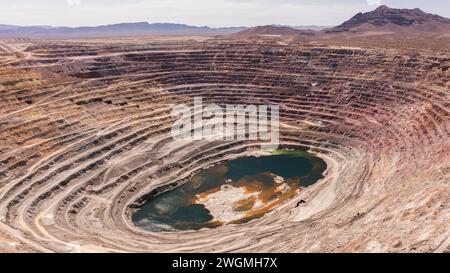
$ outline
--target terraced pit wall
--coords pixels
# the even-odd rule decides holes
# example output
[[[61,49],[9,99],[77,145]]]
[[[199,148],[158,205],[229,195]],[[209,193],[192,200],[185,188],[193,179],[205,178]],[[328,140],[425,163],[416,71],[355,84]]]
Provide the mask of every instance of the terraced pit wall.
[[[105,40],[29,42],[28,46],[14,47],[14,42],[6,43],[22,54],[0,54],[0,252],[122,251],[129,252],[191,251],[210,252],[275,252],[414,251],[449,252],[450,181],[449,104],[449,55],[435,53],[392,50],[308,47],[301,44],[281,45],[240,41],[214,40],[105,39]],[[182,103],[192,105],[194,97],[202,96],[205,101],[220,104],[280,104],[282,148],[308,149],[324,159],[328,166],[325,178],[263,218],[245,224],[181,233],[149,233],[134,227],[130,219],[133,209],[149,195],[172,188],[187,181],[193,174],[215,163],[257,152],[261,143],[253,141],[211,142],[176,142],[169,136],[174,119],[170,114],[173,106]]]

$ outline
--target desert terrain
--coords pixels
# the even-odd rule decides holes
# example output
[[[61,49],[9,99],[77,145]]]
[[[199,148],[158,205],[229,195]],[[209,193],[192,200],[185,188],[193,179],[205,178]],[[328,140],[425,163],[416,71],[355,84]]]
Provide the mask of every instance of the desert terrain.
[[[380,45],[380,39],[365,35],[354,43],[348,37],[361,34],[347,33],[343,34],[329,33],[299,36],[256,34],[249,35],[206,37],[195,36],[64,39],[2,38],[0,42],[0,252],[450,252],[450,109],[449,74],[450,58],[446,42],[417,43],[409,47]],[[280,106],[280,148],[307,150],[325,161],[327,168],[322,179],[261,218],[245,223],[182,232],[149,232],[136,227],[131,220],[132,215],[147,198],[182,185],[201,170],[221,162],[257,153],[261,143],[257,141],[176,141],[169,134],[175,118],[170,114],[173,107],[180,104],[192,105],[194,96],[219,105],[234,104],[276,104]]]

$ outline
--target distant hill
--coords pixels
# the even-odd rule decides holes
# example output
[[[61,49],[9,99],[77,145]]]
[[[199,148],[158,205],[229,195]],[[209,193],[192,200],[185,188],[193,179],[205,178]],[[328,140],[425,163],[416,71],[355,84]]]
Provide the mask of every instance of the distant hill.
[[[234,38],[243,39],[261,36],[317,37],[329,34],[333,36],[343,34],[353,36],[367,33],[378,34],[412,34],[417,33],[444,34],[450,37],[450,19],[427,13],[419,9],[395,9],[383,5],[370,12],[357,14],[347,21],[336,27],[328,28],[321,26],[296,26],[274,25],[259,26],[250,28],[241,27],[213,28],[206,26],[192,26],[184,24],[164,23],[149,23],[145,22],[112,24],[92,27],[62,27],[40,26],[28,26],[0,25],[0,38],[77,38],[144,36],[211,36],[226,35]]]
[[[298,29],[286,26],[267,25],[265,26],[260,26],[249,28],[237,33],[229,35],[234,38],[247,38],[259,36],[296,36],[303,35],[312,36],[316,34],[316,31],[312,30],[306,30]]]
[[[329,26],[311,25],[291,25],[282,25],[276,24],[272,26],[274,26],[289,27],[294,29],[303,30],[313,30],[318,31],[330,28],[333,26]]]
[[[325,30],[327,33],[346,32],[366,32],[370,31],[391,32],[397,33],[402,32],[445,32],[450,33],[450,19],[427,13],[419,9],[394,9],[383,5],[373,11],[365,13],[359,13],[339,26]]]
[[[370,12],[357,14],[347,21],[338,26],[331,28],[327,28],[316,26],[309,27],[305,26],[294,27],[279,25],[275,25],[259,26],[243,30],[243,31],[231,34],[230,37],[237,38],[247,38],[261,36],[270,36],[321,37],[325,37],[329,34],[336,35],[358,35],[362,33],[375,34],[415,34],[419,33],[440,34],[450,35],[450,19],[427,13],[419,9],[399,9],[391,8],[383,5]]]
[[[92,27],[61,27],[39,26],[26,26],[0,25],[0,37],[16,37],[39,38],[77,38],[100,37],[144,36],[159,35],[163,36],[167,35],[178,35],[182,36],[199,35],[206,36],[223,35],[227,35],[241,31],[245,29],[244,27],[216,28],[191,26],[183,24],[163,23],[155,23],[151,24],[146,22],[140,22],[138,23],[126,23],[107,25]]]

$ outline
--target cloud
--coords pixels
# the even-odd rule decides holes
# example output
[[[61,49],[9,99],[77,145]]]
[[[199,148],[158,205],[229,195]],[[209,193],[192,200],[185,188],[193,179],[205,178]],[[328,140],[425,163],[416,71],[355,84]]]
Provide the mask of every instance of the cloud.
[[[67,5],[70,6],[78,6],[82,4],[82,1],[80,0],[66,0]]]
[[[376,6],[382,5],[382,1],[380,0],[367,0],[367,4],[370,5],[378,5]]]

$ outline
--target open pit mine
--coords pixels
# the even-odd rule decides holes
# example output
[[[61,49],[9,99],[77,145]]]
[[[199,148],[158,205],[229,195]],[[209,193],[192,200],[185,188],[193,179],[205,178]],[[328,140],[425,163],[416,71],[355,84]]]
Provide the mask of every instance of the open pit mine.
[[[446,252],[450,251],[450,131],[449,54],[444,52],[397,49],[369,49],[267,40],[236,40],[224,38],[153,38],[46,40],[3,39],[0,46],[0,252]],[[192,107],[196,97],[221,106],[245,104],[279,106],[279,148],[269,154],[260,150],[263,140],[180,141],[171,137],[171,128],[176,119],[171,113],[174,106],[182,104]],[[288,156],[290,164],[310,164],[304,169],[291,167],[292,173],[269,160],[278,160]],[[192,211],[195,219],[173,214],[177,219],[164,217],[164,209]],[[247,164],[264,167],[257,173],[245,174],[241,167]],[[168,206],[167,196],[175,200]]]

